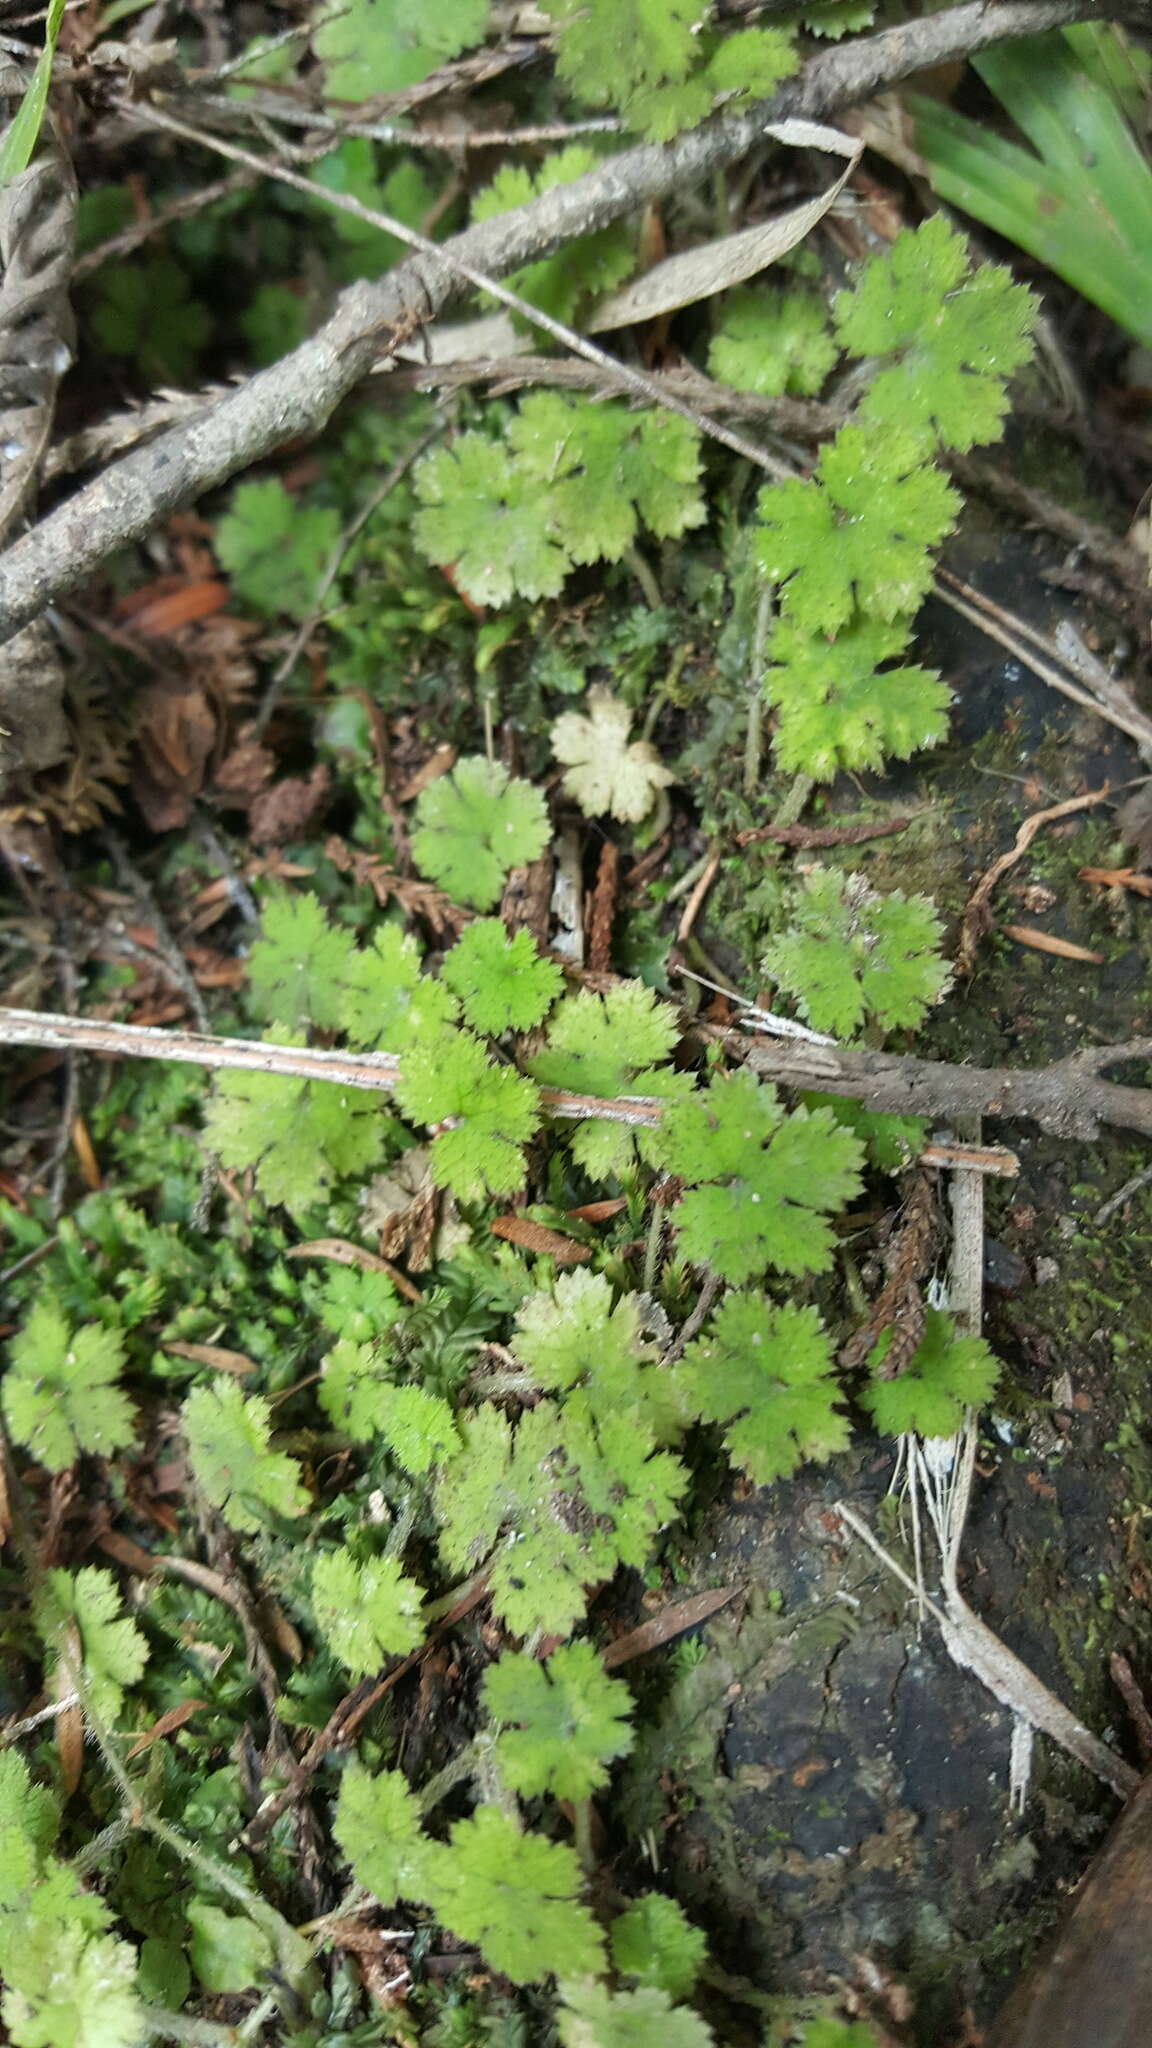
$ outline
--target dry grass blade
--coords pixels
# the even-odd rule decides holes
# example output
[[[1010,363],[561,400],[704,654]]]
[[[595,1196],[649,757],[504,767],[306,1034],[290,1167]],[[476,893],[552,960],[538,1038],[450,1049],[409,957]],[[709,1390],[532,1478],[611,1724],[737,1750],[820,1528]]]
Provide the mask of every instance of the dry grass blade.
[[[862,156],[864,143],[822,124],[786,121],[765,131],[772,139],[795,148],[827,151],[845,158],[844,170],[823,193],[767,221],[668,258],[600,303],[584,323],[590,333],[643,322],[725,291],[762,272],[798,245],[830,210]]]
[[[690,1629],[699,1625],[729,1604],[745,1589],[737,1585],[711,1590],[668,1605],[657,1614],[607,1646],[601,1657],[605,1670],[612,1670],[673,1640]]]

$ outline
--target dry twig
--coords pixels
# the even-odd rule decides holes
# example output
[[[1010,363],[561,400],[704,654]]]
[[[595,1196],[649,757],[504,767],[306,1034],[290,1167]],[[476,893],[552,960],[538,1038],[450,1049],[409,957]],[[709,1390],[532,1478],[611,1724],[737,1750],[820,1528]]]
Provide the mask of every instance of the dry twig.
[[[1099,789],[1031,814],[1021,825],[1011,848],[997,859],[983,875],[971,895],[964,912],[955,964],[957,974],[964,975],[972,972],[979,940],[993,927],[989,903],[995,885],[1019,860],[1043,826],[1095,806],[1108,798],[1109,786]]]
[[[698,1038],[723,1044],[759,1076],[799,1089],[816,1089],[858,1099],[868,1108],[900,1114],[952,1118],[983,1113],[1032,1120],[1054,1135],[1090,1141],[1104,1123],[1152,1137],[1152,1089],[1110,1083],[1099,1078],[1103,1068],[1137,1060],[1152,1061],[1152,1037],[1087,1049],[1037,1069],[982,1069],[795,1038],[751,1043],[736,1030],[702,1024],[693,1027]],[[112,1057],[158,1058],[215,1069],[256,1071],[388,1093],[394,1085],[399,1059],[386,1053],[365,1054],[196,1035],[160,1028],[77,1018],[59,1014],[0,1007],[0,1044],[89,1052]],[[539,1097],[548,1115],[575,1120],[590,1118],[638,1127],[656,1127],[666,1105],[659,1098],[625,1097],[610,1100],[542,1087]]]

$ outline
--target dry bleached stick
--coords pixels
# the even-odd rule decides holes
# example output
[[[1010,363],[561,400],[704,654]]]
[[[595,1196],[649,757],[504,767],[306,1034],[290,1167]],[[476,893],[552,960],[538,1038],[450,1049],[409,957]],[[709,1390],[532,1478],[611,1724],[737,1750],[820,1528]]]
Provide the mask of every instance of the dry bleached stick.
[[[1102,12],[1098,0],[970,0],[967,4],[819,54],[772,99],[749,112],[718,117],[668,145],[644,145],[619,153],[584,177],[404,261],[379,282],[357,284],[342,295],[325,327],[297,350],[235,391],[210,401],[193,419],[125,458],[83,489],[0,557],[0,634],[6,638],[54,599],[84,580],[122,544],[144,537],[161,519],[292,438],[319,433],[339,402],[396,342],[426,324],[461,290],[461,266],[497,277],[739,160],[763,140],[766,128],[787,118],[818,118],[923,69],[1012,37],[1042,32]],[[1111,15],[1147,15],[1147,0],[1116,0]]]
[[[751,1044],[736,1031],[697,1027],[697,1036],[721,1043],[760,1076],[797,1088],[822,1090],[860,1099],[868,1107],[906,1114],[953,1117],[980,1112],[1026,1118],[1063,1137],[1092,1139],[1103,1122],[1152,1136],[1152,1091],[1100,1081],[1098,1068],[1125,1060],[1152,1059],[1152,1038],[1086,1051],[1035,1070],[984,1070],[901,1056],[791,1041]],[[395,1085],[399,1063],[395,1054],[363,1054],[224,1038],[12,1008],[0,1008],[0,1044],[160,1059],[219,1069],[255,1071],[386,1092]],[[576,1119],[592,1118],[648,1127],[657,1125],[667,1104],[657,1099],[630,1096],[609,1100],[542,1087],[541,1102],[550,1115]],[[923,1155],[925,1162],[1002,1173],[1015,1171],[1015,1162],[1000,1148],[934,1146]]]

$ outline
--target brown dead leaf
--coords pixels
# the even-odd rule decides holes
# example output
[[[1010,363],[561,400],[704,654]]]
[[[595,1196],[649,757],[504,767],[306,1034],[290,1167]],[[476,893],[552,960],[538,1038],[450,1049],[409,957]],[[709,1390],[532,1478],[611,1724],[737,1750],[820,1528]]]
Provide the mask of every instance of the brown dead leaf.
[[[165,1712],[147,1729],[137,1736],[125,1754],[125,1760],[130,1761],[148,1749],[156,1741],[176,1732],[188,1722],[196,1712],[205,1707],[207,1703],[200,1698],[187,1698]]]
[[[1029,948],[1062,958],[1099,966],[1105,964],[1103,955],[1034,928],[1016,925],[1006,925],[1002,927],[1004,935]]]
[[[185,955],[196,985],[203,989],[240,987],[246,979],[246,963],[241,959],[221,953],[212,948],[190,945],[185,948]]]
[[[215,770],[212,787],[216,794],[234,798],[239,803],[247,805],[264,790],[275,771],[275,756],[248,732],[243,732]]]
[[[606,839],[601,848],[596,881],[588,906],[588,942],[587,965],[590,972],[605,973],[611,971],[611,949],[612,929],[617,900],[619,861],[619,850],[613,841]]]
[[[569,1209],[566,1213],[574,1219],[593,1223],[607,1220],[618,1214],[627,1207],[626,1198],[621,1197],[595,1201]]]
[[[602,1655],[604,1668],[611,1670],[672,1640],[689,1629],[699,1625],[731,1602],[745,1589],[741,1585],[711,1590],[668,1605],[656,1615],[607,1646]]]
[[[240,1377],[258,1370],[256,1363],[246,1355],[217,1345],[174,1341],[166,1341],[161,1348],[168,1354]]]
[[[317,763],[306,777],[287,777],[258,794],[251,803],[249,813],[251,837],[256,845],[277,845],[302,839],[313,825],[327,798],[330,782],[330,772],[326,764]]]
[[[193,678],[173,676],[149,685],[142,693],[138,727],[130,777],[132,792],[149,827],[156,833],[175,829],[187,823],[195,797],[199,794],[217,737],[217,716],[204,690]]]
[[[568,1265],[586,1262],[591,1256],[591,1249],[550,1228],[523,1216],[511,1215],[494,1219],[489,1227],[493,1235],[533,1253],[554,1258],[558,1263]]]
[[[84,1733],[82,1708],[77,1700],[56,1714],[54,1734],[62,1787],[66,1799],[71,1797],[79,1785],[83,1767]],[[60,1656],[50,1684],[55,1700],[63,1700],[76,1691],[75,1676],[82,1667],[83,1651],[78,1625],[71,1618],[64,1623],[59,1636]]]
[[[102,1186],[102,1174],[84,1118],[77,1116],[72,1123],[70,1134],[73,1148],[84,1184],[91,1192],[99,1191]]]
[[[437,746],[420,767],[407,777],[395,793],[397,804],[406,805],[415,799],[425,788],[451,770],[457,759],[457,749],[449,743],[443,742]]]
[[[221,611],[227,603],[229,594],[227,586],[218,580],[207,578],[191,582],[179,576],[160,578],[122,600],[117,607],[118,616],[133,634],[150,638],[170,636],[189,624]]]

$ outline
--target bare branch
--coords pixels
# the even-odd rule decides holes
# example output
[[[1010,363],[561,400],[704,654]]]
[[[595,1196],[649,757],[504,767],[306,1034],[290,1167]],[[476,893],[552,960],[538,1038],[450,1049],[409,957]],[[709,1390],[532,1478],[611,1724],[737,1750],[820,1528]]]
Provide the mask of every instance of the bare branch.
[[[795,1088],[820,1090],[858,1099],[871,1109],[940,1118],[982,1113],[1034,1120],[1043,1128],[1066,1138],[1092,1139],[1106,1123],[1152,1136],[1152,1090],[1101,1081],[1102,1068],[1152,1057],[1152,1038],[1084,1050],[1042,1068],[989,1070],[798,1040],[751,1042],[738,1031],[698,1025],[695,1037],[720,1044],[759,1076]],[[255,1071],[386,1092],[394,1087],[400,1061],[395,1055],[288,1046],[0,1007],[0,1044],[89,1052],[115,1057],[157,1058],[215,1069]],[[540,1100],[549,1115],[577,1120],[591,1118],[642,1127],[657,1126],[666,1104],[656,1098],[626,1097],[609,1100],[542,1087]],[[925,1163],[971,1166],[975,1170],[1014,1170],[1010,1155],[964,1147],[945,1158],[938,1147],[930,1147]]]
[[[708,1032],[739,1053],[747,1066],[761,1077],[791,1087],[823,1091],[859,1100],[868,1109],[905,1115],[951,1118],[979,1114],[1030,1120],[1057,1136],[1085,1140],[1096,1139],[1103,1124],[1152,1136],[1152,1089],[1121,1085],[1099,1078],[1103,1069],[1128,1062],[1152,1060],[1152,1037],[1088,1049],[1036,1069],[985,1069],[860,1049],[818,1046],[796,1041],[746,1043],[739,1033]]]

